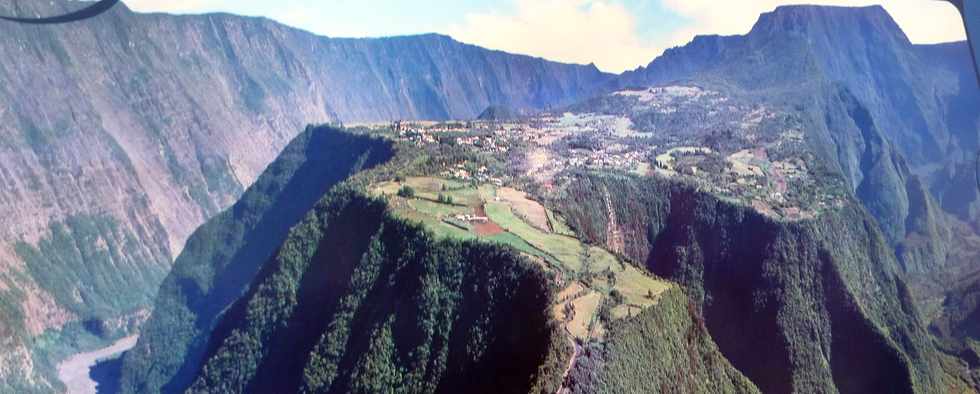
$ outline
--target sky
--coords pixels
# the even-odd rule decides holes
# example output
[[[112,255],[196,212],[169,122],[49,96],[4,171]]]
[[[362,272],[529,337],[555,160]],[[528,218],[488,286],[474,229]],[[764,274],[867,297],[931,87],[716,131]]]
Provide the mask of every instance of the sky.
[[[788,0],[275,0],[123,0],[131,9],[143,12],[200,13],[221,11],[244,15],[267,17],[292,26],[330,37],[374,37],[428,33],[445,33],[460,41],[499,50],[542,57],[557,61],[584,64],[595,63],[601,70],[617,73],[647,64],[668,48],[686,44],[697,34],[746,34],[760,14],[781,5],[801,3]],[[960,17],[951,4],[934,0],[808,0],[806,4],[854,6],[882,5],[889,11],[914,43],[931,43],[965,40],[965,34]]]

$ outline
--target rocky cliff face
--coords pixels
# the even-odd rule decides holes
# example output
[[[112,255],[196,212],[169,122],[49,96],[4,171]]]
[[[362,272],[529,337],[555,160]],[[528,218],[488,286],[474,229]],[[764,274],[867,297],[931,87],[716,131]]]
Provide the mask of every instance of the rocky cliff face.
[[[80,321],[106,335],[138,319],[188,235],[205,220],[230,205],[292,138],[308,123],[415,119],[472,118],[492,104],[532,109],[562,104],[587,95],[606,76],[593,67],[569,66],[477,48],[437,35],[383,39],[332,39],[319,37],[263,19],[226,15],[182,16],[134,14],[121,5],[94,20],[62,26],[28,26],[0,23],[0,133],[0,276],[0,298],[5,306],[0,329],[13,333],[0,356],[0,376],[33,370],[24,339]],[[3,14],[42,15],[78,8],[74,2],[60,0],[51,2],[15,1],[0,5]]]

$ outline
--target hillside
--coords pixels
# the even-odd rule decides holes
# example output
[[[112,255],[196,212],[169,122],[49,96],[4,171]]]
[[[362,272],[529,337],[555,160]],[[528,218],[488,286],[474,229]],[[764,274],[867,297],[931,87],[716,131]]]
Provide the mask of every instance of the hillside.
[[[243,219],[220,216],[194,235],[159,293],[157,306],[136,348],[125,356],[122,385],[123,392],[206,392],[214,389],[232,392],[374,392],[381,387],[403,387],[410,392],[554,392],[560,387],[577,391],[582,385],[574,368],[597,360],[578,351],[581,345],[617,344],[602,353],[602,359],[623,364],[620,368],[645,370],[651,364],[664,364],[641,374],[656,382],[670,382],[678,366],[693,363],[704,366],[691,374],[696,381],[709,380],[715,384],[691,386],[702,392],[725,386],[736,392],[755,392],[754,386],[725,360],[690,305],[683,291],[621,261],[607,251],[578,242],[568,228],[560,234],[529,225],[522,210],[541,206],[510,188],[474,187],[448,180],[403,177],[427,169],[424,150],[400,143],[391,162],[361,173],[324,195],[288,233],[272,255],[244,251],[251,243],[220,245],[225,236],[206,234],[240,226]],[[486,201],[488,214],[506,228],[505,232],[461,232],[460,228],[438,224],[437,211],[457,210]],[[684,356],[665,364],[630,350],[638,329],[650,324],[667,324],[673,329],[640,345],[658,349],[685,349]],[[297,210],[304,205],[285,196],[255,210],[273,212],[287,205]],[[218,259],[194,251],[214,249],[239,258]],[[387,191],[412,186],[416,197],[400,197]],[[429,195],[440,192],[444,193],[440,208]],[[250,189],[240,206],[256,199]],[[212,287],[224,290],[195,295]],[[356,130],[350,136],[376,131]]]
[[[125,357],[122,386],[127,392],[203,391],[204,384],[245,391],[373,391],[367,383],[387,382],[422,391],[474,390],[475,382],[489,382],[486,366],[514,367],[507,389],[627,390],[630,379],[657,387],[679,381],[691,391],[946,392],[966,387],[962,363],[972,367],[970,322],[975,308],[969,283],[947,288],[949,278],[969,273],[976,261],[979,195],[971,186],[980,102],[962,43],[913,46],[883,9],[793,6],[765,14],[747,36],[699,37],[634,72],[612,77],[588,66],[565,65],[473,47],[439,35],[367,39],[322,38],[263,19],[224,15],[180,16],[134,13],[121,6],[93,21],[57,27],[0,26],[0,163],[0,392],[59,391],[52,364],[74,351],[92,349],[143,327],[139,345]],[[350,131],[302,127],[308,123],[383,122],[403,119],[463,120],[467,122],[405,122]],[[0,4],[0,12],[28,14],[73,8],[71,1]],[[511,365],[500,361],[510,350],[488,346],[495,341],[533,350]],[[377,166],[350,186],[320,200],[350,175]],[[357,242],[321,243],[348,229],[359,229]],[[499,315],[528,315],[517,336]],[[397,300],[426,297],[438,300],[409,308]],[[452,270],[431,272],[433,259],[452,261]],[[352,270],[336,278],[320,275],[339,266]],[[425,252],[405,254],[390,245],[409,245]],[[375,216],[350,220],[352,206]],[[648,351],[686,353],[652,360]],[[307,309],[322,303],[333,305],[327,312]],[[924,328],[931,323],[939,351]]]
[[[901,276],[900,267],[873,219],[851,199],[808,219],[777,219],[676,180],[623,174],[615,171],[565,173],[541,201],[509,187],[417,175],[440,174],[440,166],[418,158],[447,156],[460,146],[446,140],[423,148],[400,141],[393,161],[361,174],[325,195],[290,232],[276,252],[253,268],[259,258],[229,262],[228,269],[201,278],[203,287],[237,281],[238,263],[252,276],[242,297],[207,304],[226,311],[212,316],[199,309],[157,307],[137,350],[126,355],[123,388],[128,392],[204,392],[215,389],[233,392],[373,392],[383,384],[417,392],[482,391],[488,387],[507,392],[554,392],[556,387],[573,392],[620,392],[681,385],[691,392],[970,392],[955,362],[935,349]],[[155,368],[174,359],[170,352],[153,352],[188,342],[181,327],[191,320],[204,323],[179,369],[174,376]],[[191,282],[195,271],[212,272],[210,259],[185,253],[168,283]],[[164,285],[157,305],[178,304],[189,298],[180,287]],[[213,237],[193,244],[214,245]],[[358,131],[386,134],[392,129]],[[673,281],[665,284],[649,271]]]
[[[947,260],[951,249],[965,243],[951,238],[947,214],[977,226],[976,192],[970,185],[980,117],[975,109],[980,102],[980,91],[969,66],[969,51],[965,43],[913,46],[892,18],[879,6],[859,8],[807,6],[785,6],[762,15],[751,31],[743,36],[700,36],[686,46],[672,49],[646,67],[620,76],[613,86],[645,86],[678,80],[709,81],[759,94],[773,104],[800,109],[810,117],[811,131],[808,136],[819,153],[845,175],[854,193],[875,218],[908,274],[928,277],[956,267],[959,262]]]
[[[0,25],[0,137],[0,240],[0,298],[3,312],[0,331],[8,332],[0,356],[0,379],[30,376],[35,367],[29,343],[51,343],[55,347],[77,347],[60,330],[91,332],[108,340],[134,328],[145,318],[157,288],[192,232],[206,220],[230,206],[305,125],[312,123],[462,118],[472,118],[491,105],[536,109],[567,103],[590,94],[596,84],[610,77],[591,67],[565,65],[478,48],[436,35],[374,39],[335,39],[317,36],[264,19],[224,15],[181,16],[133,13],[121,4],[95,20],[59,26]],[[2,14],[22,15],[49,14],[77,7],[73,0],[6,2],[0,6]]]
[[[980,271],[957,280],[947,291],[943,307],[943,313],[933,321],[930,327],[931,332],[939,339],[939,348],[950,354],[958,356],[965,362],[972,371],[972,377],[975,386],[980,386]]]
[[[390,159],[394,153],[390,145],[382,141],[366,137],[359,137],[331,128],[309,128],[294,140],[234,206],[209,221],[194,233],[160,289],[153,315],[143,327],[140,341],[127,357],[123,370],[123,387],[138,387],[140,392],[156,391],[168,385],[184,385],[196,370],[206,349],[207,339],[223,311],[242,295],[264,264],[279,248],[289,231],[328,190],[359,170],[370,168]],[[164,353],[153,349],[167,349]]]
[[[624,244],[627,255],[656,274],[681,284],[690,293],[695,309],[723,355],[763,392],[948,392],[965,389],[958,370],[946,371],[900,274],[900,268],[872,219],[852,202],[815,219],[793,222],[773,221],[753,211],[679,185],[631,177],[611,177],[586,174],[564,185],[566,198],[556,200],[571,226],[580,229],[586,238],[603,245]],[[604,204],[594,204],[604,199],[618,220],[612,222]],[[611,239],[608,234],[622,234],[623,239]]]
[[[387,216],[385,204],[343,189],[326,196],[292,232],[277,254],[265,265],[245,296],[229,309],[209,340],[208,358],[188,392],[379,392],[398,386],[409,392],[490,392],[523,393],[557,384],[558,357],[565,350],[557,324],[550,324],[551,278],[532,263],[507,250],[473,242],[438,241],[420,227]]]

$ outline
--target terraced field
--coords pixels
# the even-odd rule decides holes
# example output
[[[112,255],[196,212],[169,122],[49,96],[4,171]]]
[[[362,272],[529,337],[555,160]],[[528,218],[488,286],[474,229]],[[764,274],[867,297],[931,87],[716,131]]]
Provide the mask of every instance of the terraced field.
[[[603,308],[608,308],[608,317],[615,319],[624,318],[639,313],[642,309],[656,304],[658,296],[672,285],[620,259],[616,255],[603,248],[583,243],[560,215],[530,198],[526,193],[515,189],[490,185],[475,186],[451,180],[432,177],[417,177],[375,184],[372,188],[374,195],[386,197],[394,214],[423,224],[437,236],[466,240],[482,240],[507,245],[542,263],[547,268],[558,273],[556,277],[562,291],[556,296],[557,303],[553,309],[556,319],[564,322],[570,337],[582,342],[601,338],[604,330],[600,313]],[[411,189],[410,196],[403,192],[406,188]]]

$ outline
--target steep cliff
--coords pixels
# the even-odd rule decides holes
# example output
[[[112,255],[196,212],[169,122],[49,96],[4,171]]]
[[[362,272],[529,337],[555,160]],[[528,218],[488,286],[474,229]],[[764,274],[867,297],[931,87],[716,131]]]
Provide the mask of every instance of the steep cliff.
[[[279,248],[289,231],[329,189],[359,170],[369,168],[390,159],[394,153],[389,143],[328,128],[310,128],[294,140],[234,206],[209,221],[194,233],[160,289],[152,318],[145,325],[141,339],[127,357],[124,367],[123,387],[135,388],[138,392],[157,391],[163,387],[184,386],[196,371],[206,349],[207,339],[222,312],[242,295],[262,266]]]
[[[492,104],[531,110],[566,103],[589,94],[607,76],[592,67],[565,65],[478,48],[436,35],[375,39],[335,39],[320,37],[263,19],[223,15],[181,16],[133,13],[121,5],[93,20],[54,27],[0,23],[0,154],[0,298],[5,306],[0,328],[13,334],[0,352],[0,377],[32,375],[29,339],[80,322],[109,337],[131,322],[138,323],[171,262],[195,227],[233,203],[306,123],[423,119],[472,118]],[[48,15],[79,7],[78,2],[19,0],[0,4],[0,13],[12,15]]]
[[[946,373],[902,278],[898,263],[872,218],[862,209],[849,202],[816,219],[797,222],[772,221],[754,211],[680,185],[639,178],[584,175],[566,185],[568,197],[562,210],[572,226],[600,244],[608,244],[607,233],[623,234],[626,254],[635,261],[642,262],[653,272],[684,285],[720,352],[763,392],[943,392],[964,387],[964,383]],[[610,229],[606,207],[589,202],[607,198],[618,219],[618,229]]]
[[[502,248],[478,242],[438,241],[418,226],[390,217],[383,202],[366,198],[355,191],[340,189],[325,197],[307,217],[295,227],[276,255],[265,265],[247,293],[223,317],[210,338],[207,359],[188,392],[382,392],[398,386],[407,392],[488,392],[525,393],[558,377],[556,373],[539,375],[539,369],[553,353],[565,350],[559,329],[551,320],[551,279],[539,267]]]
[[[682,290],[674,288],[662,295],[656,306],[646,310],[635,317],[615,323],[611,328],[606,342],[589,345],[584,351],[584,355],[577,360],[569,380],[570,392],[575,393],[756,393],[760,390],[731,364],[718,350],[695,306]]]
[[[933,272],[944,268],[949,241],[941,207],[959,215],[960,220],[975,221],[974,199],[960,193],[962,186],[952,180],[966,179],[965,163],[972,162],[980,125],[980,115],[975,111],[980,95],[974,76],[969,73],[968,49],[964,43],[923,46],[912,45],[893,19],[879,6],[860,8],[804,6],[785,6],[763,15],[750,32],[743,36],[704,36],[695,38],[689,45],[672,49],[643,69],[623,74],[614,84],[619,86],[656,84],[681,79],[715,81],[758,93],[776,104],[787,104],[811,115],[814,130],[809,133],[829,161],[834,162],[848,179],[854,192],[879,222],[889,242],[895,247],[903,266],[913,273]],[[932,245],[922,244],[926,236]]]

